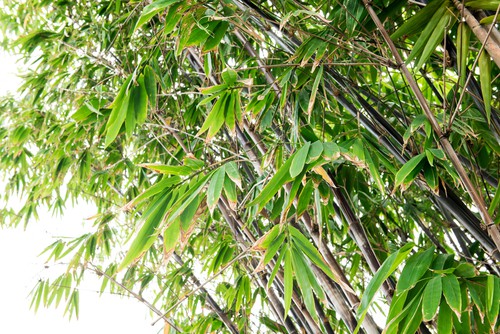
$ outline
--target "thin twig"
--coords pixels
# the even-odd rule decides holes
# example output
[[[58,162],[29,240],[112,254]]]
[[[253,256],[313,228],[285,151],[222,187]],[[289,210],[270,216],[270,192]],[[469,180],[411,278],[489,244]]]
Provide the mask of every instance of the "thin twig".
[[[93,271],[98,275],[103,276],[110,280],[114,284],[118,286],[148,307],[151,311],[160,316],[160,318],[151,325],[155,325],[158,321],[162,319],[166,321],[170,326],[180,333],[183,332],[178,328],[177,328],[173,321],[170,319],[153,305],[146,300],[140,295],[136,293],[117,281],[112,277],[105,272],[104,272],[94,265],[88,262],[89,269]]]
[[[156,313],[161,316],[152,323],[153,327],[160,319],[165,319],[169,312],[173,310],[188,298],[209,283],[219,276],[230,266],[234,263],[239,260],[249,252],[250,247],[242,252],[237,256],[225,265],[216,273],[209,278],[204,282],[199,285],[194,289],[186,294],[181,298],[173,305],[169,308],[163,313]]]

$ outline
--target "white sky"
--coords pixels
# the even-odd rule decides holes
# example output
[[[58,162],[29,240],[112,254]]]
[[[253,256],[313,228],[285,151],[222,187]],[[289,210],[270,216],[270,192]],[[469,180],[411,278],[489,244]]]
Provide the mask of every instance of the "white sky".
[[[47,212],[40,212],[40,221],[31,221],[25,231],[20,227],[16,229],[0,229],[0,333],[32,334],[31,333],[71,334],[106,333],[158,333],[162,331],[161,321],[152,328],[152,319],[147,308],[135,300],[105,293],[100,298],[97,291],[100,287],[100,282],[90,280],[80,290],[80,318],[69,321],[67,317],[63,317],[65,305],[62,301],[58,309],[40,307],[36,314],[28,308],[31,302],[29,294],[40,277],[46,277],[51,274],[50,269],[46,269],[44,262],[38,255],[44,248],[62,236],[77,236],[83,234],[92,223],[85,220],[96,212],[86,204],[66,210],[64,217],[55,219]],[[17,66],[13,57],[0,52],[0,95],[4,95],[8,91],[14,92],[20,81],[16,76]],[[0,182],[0,192],[3,187]],[[90,273],[85,277],[90,278]]]

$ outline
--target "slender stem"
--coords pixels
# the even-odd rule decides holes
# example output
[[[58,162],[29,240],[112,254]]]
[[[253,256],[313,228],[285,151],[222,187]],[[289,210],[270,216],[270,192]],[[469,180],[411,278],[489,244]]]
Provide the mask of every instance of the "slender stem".
[[[171,311],[177,307],[189,297],[198,291],[202,289],[209,283],[219,276],[229,267],[237,261],[246,256],[250,249],[251,248],[247,248],[226,264],[213,275],[204,282],[199,285],[194,289],[182,296],[175,304],[168,308],[165,312],[161,313],[160,317],[151,324],[154,325],[160,320],[168,315]]]
[[[111,276],[104,272],[94,265],[88,262],[89,269],[95,272],[97,275],[106,277],[110,281],[114,284],[122,289],[131,295],[136,299],[148,307],[151,311],[161,317],[152,324],[153,326],[156,322],[162,319],[166,321],[170,326],[180,333],[183,332],[175,326],[174,322],[153,305],[146,300],[140,295],[131,290],[124,285],[117,281]]]
[[[203,293],[207,296],[207,300],[209,304],[212,309],[226,326],[230,331],[231,333],[236,334],[240,333],[237,326],[231,321],[226,313],[222,311],[222,310],[215,300],[212,297],[205,288],[201,287],[200,290]],[[202,285],[195,275],[191,273],[190,277],[193,282],[198,288]],[[184,262],[178,254],[174,253],[173,256],[174,260],[180,265],[183,266]]]

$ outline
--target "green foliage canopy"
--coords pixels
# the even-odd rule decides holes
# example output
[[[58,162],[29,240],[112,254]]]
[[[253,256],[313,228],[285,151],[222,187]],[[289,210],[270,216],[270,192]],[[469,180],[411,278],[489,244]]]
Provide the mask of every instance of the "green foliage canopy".
[[[500,129],[498,89],[500,35],[496,28],[499,2],[433,0],[426,4],[397,0],[353,1],[238,0],[68,1],[6,1],[1,13],[4,46],[20,52],[27,66],[19,96],[3,98],[0,103],[0,166],[9,180],[3,199],[19,194],[24,202],[20,211],[2,208],[3,225],[15,226],[33,219],[42,205],[62,213],[66,204],[84,200],[94,203],[98,210],[88,233],[72,240],[57,240],[46,248],[47,261],[67,262],[67,269],[54,281],[42,280],[33,292],[33,308],[66,302],[66,312],[78,315],[78,286],[87,271],[102,277],[101,291],[119,291],[135,297],[165,322],[165,332],[361,332],[370,333],[426,333],[435,328],[440,333],[497,332],[499,327],[500,273],[500,235],[498,227]],[[375,322],[378,309],[386,313],[386,323]]]

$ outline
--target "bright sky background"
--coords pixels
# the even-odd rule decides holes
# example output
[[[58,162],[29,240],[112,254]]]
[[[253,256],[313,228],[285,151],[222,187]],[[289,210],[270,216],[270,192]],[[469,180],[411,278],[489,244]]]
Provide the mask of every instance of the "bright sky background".
[[[0,333],[30,334],[35,333],[67,334],[110,333],[158,333],[162,331],[161,321],[152,328],[152,319],[147,308],[136,300],[104,293],[100,298],[97,291],[100,287],[100,282],[90,280],[80,288],[80,318],[71,320],[63,316],[65,306],[62,301],[58,309],[40,307],[36,315],[29,307],[31,301],[29,294],[40,277],[50,277],[51,271],[45,267],[44,260],[37,256],[44,248],[62,236],[78,236],[90,229],[92,223],[85,219],[95,214],[95,209],[87,205],[83,204],[66,210],[64,217],[55,219],[47,212],[40,212],[40,221],[32,221],[24,231],[21,227],[14,229],[0,228]],[[10,91],[14,93],[20,82],[16,75],[18,66],[13,57],[0,52],[0,96]],[[0,181],[0,192],[3,187]],[[86,278],[91,277],[90,272]]]

